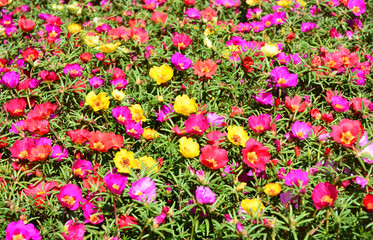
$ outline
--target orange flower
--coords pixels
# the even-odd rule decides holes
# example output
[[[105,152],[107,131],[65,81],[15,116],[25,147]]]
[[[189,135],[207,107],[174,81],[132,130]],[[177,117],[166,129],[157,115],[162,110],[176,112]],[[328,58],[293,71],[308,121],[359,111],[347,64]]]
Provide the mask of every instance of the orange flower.
[[[217,64],[212,60],[210,59],[207,60],[202,62],[201,60],[200,60],[195,63],[195,67],[194,74],[199,76],[201,77],[205,76],[207,78],[211,78],[214,74],[215,76],[216,71],[218,68]]]
[[[95,132],[91,132],[89,140],[90,148],[95,151],[102,152],[106,152],[110,149],[114,147],[112,136],[113,137],[110,133],[103,132],[97,131]]]

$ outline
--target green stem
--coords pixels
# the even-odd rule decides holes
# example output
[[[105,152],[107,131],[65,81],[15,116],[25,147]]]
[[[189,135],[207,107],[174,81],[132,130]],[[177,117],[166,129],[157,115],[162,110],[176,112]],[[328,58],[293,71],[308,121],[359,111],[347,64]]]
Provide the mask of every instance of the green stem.
[[[192,230],[190,238],[192,240],[193,238],[194,233],[195,229],[195,224],[197,216],[197,212],[194,217],[192,226]]]

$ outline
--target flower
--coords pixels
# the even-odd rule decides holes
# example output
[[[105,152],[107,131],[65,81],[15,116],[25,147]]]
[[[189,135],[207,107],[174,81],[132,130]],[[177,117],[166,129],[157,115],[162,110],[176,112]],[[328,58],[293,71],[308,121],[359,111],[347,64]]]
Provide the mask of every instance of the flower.
[[[168,17],[166,13],[157,11],[154,11],[152,14],[151,18],[150,19],[156,23],[162,23],[164,25],[166,22]]]
[[[191,114],[189,118],[184,122],[186,132],[190,134],[201,135],[208,129],[210,125],[207,119],[208,118],[205,118],[203,114]]]
[[[331,104],[334,110],[338,112],[345,112],[349,110],[349,104],[348,100],[342,97],[343,96],[332,96],[330,100],[331,100]]]
[[[53,146],[51,150],[52,150],[51,154],[51,158],[55,159],[55,161],[61,161],[68,158],[68,150],[57,144]]]
[[[206,114],[206,117],[208,121],[211,126],[220,127],[222,127],[224,123],[225,119],[225,117],[217,114],[218,113],[212,113],[210,112]]]
[[[363,204],[364,202],[364,206],[367,212],[373,212],[373,196],[372,194],[368,194],[364,197]]]
[[[12,222],[7,225],[6,229],[6,233],[5,240],[31,240],[29,239],[36,240],[41,240],[42,238],[38,229],[36,229],[34,225],[32,223],[26,224],[21,220],[16,221],[18,222]]]
[[[120,173],[130,173],[130,169],[138,169],[140,168],[140,164],[139,163],[134,157],[134,153],[125,149],[121,149],[120,151],[115,154],[114,161],[115,165]]]
[[[67,221],[64,227],[64,232],[62,232],[62,234],[65,240],[83,240],[85,232],[86,232],[84,224],[80,223],[78,223],[76,219],[72,219],[72,220]]]
[[[71,130],[67,131],[67,134],[70,138],[73,143],[78,144],[84,144],[90,137],[90,132],[84,129],[77,129],[75,130]]]
[[[18,85],[19,81],[20,74],[16,72],[12,71],[9,71],[4,74],[0,80],[0,83],[5,85],[5,86],[9,88],[13,88]]]
[[[360,121],[357,120],[343,119],[339,122],[339,125],[333,125],[331,135],[336,143],[339,143],[348,148],[352,148],[354,143],[356,143],[357,140],[359,135],[362,136],[364,132],[364,129]]]
[[[250,139],[246,141],[245,145],[246,149],[242,149],[243,158],[243,162],[248,166],[254,169],[266,170],[266,163],[268,163],[271,157],[271,156],[268,151],[269,149],[268,147],[264,147],[261,143],[254,139]]]
[[[183,115],[188,116],[192,113],[194,113],[197,111],[198,107],[194,99],[192,98],[190,98],[185,94],[181,96],[179,95],[177,96],[174,103],[174,108],[175,112]]]
[[[304,32],[309,32],[313,30],[315,28],[317,28],[317,24],[316,23],[308,22],[304,22],[306,23],[302,23],[301,26],[301,31]]]
[[[124,190],[126,186],[127,181],[127,177],[120,174],[112,173],[107,173],[104,178],[105,185],[110,191],[111,192],[115,194],[121,195]]]
[[[313,190],[312,194],[312,198],[315,208],[319,210],[320,209],[327,207],[333,207],[338,195],[338,192],[335,186],[327,182],[321,182],[317,184]]]
[[[173,65],[177,70],[182,71],[186,70],[190,68],[192,64],[193,63],[191,59],[188,58],[184,55],[178,52],[176,52],[176,53],[172,55],[170,60]]]
[[[180,147],[180,151],[183,156],[187,158],[192,158],[196,157],[200,154],[199,145],[196,141],[195,143],[192,138],[190,138],[182,137],[179,141]]]
[[[281,52],[279,49],[278,44],[275,43],[271,44],[273,43],[266,43],[265,46],[261,47],[261,51],[262,51],[264,55],[271,58],[275,56]]]
[[[85,202],[86,203],[82,206],[83,214],[84,218],[85,216],[85,222],[83,223],[90,223],[96,225],[104,221],[105,219],[104,215],[103,215],[101,210],[91,202]]]
[[[140,121],[136,123],[135,121],[131,120],[125,125],[126,131],[127,134],[137,139],[140,139],[141,135],[142,134],[144,130],[143,130],[141,121]]]
[[[295,186],[293,185],[299,186],[300,182],[301,182],[303,187],[307,185],[307,184],[310,179],[308,178],[308,174],[307,172],[300,169],[292,169],[285,177],[285,185],[290,186]]]
[[[110,103],[109,98],[110,100],[110,97],[106,97],[107,93],[106,92],[102,92],[97,95],[92,91],[91,92],[90,91],[86,97],[86,100],[85,105],[89,105],[95,112],[102,110],[107,110],[109,107]]]
[[[114,89],[112,92],[112,94],[113,98],[120,102],[121,101],[122,101],[126,96],[124,92],[117,90],[119,89]]]
[[[66,207],[72,211],[74,211],[78,209],[80,205],[80,203],[83,199],[82,194],[82,190],[76,185],[71,184],[67,184],[61,187],[60,193],[57,196],[57,198],[63,207]]]
[[[24,99],[20,98],[18,99],[12,99],[8,102],[4,104],[4,110],[10,114],[12,116],[16,117],[20,116],[24,114],[24,111],[26,107],[26,102]]]
[[[294,136],[302,140],[307,139],[309,135],[313,132],[311,127],[305,122],[301,121],[297,121],[295,122],[294,122],[291,129]]]
[[[159,67],[155,66],[154,66],[150,69],[149,74],[150,77],[156,80],[158,86],[159,85],[168,82],[173,76],[173,69],[169,66],[165,64],[164,64]]]
[[[352,11],[355,16],[359,16],[364,13],[365,13],[366,9],[366,6],[364,0],[349,0],[347,6],[348,8],[352,10]]]
[[[99,49],[104,52],[106,53],[110,53],[115,52],[118,47],[120,44],[120,42],[115,42],[117,43],[112,44],[114,43],[109,43],[100,45]]]
[[[82,75],[82,71],[83,69],[79,64],[75,63],[76,64],[66,64],[66,65],[63,70],[66,75],[70,75],[69,76],[74,78],[79,77]]]
[[[201,162],[201,164],[214,170],[216,169],[223,168],[227,164],[229,159],[228,160],[227,151],[224,149],[220,149],[219,147],[212,145],[207,145],[202,148],[201,149],[201,153],[199,157],[199,159]]]
[[[129,190],[129,194],[131,198],[140,201],[147,203],[150,203],[151,201],[155,201],[156,197],[156,186],[154,181],[153,181],[148,177],[144,177],[132,183],[132,187]]]
[[[252,130],[256,133],[260,133],[259,134],[271,129],[271,116],[268,114],[262,114],[258,116],[253,115],[248,119],[249,127]]]
[[[210,188],[209,187],[199,186],[196,190],[195,195],[196,193],[196,199],[198,203],[203,204],[214,204],[216,200],[216,194],[212,192]]]
[[[77,176],[83,179],[90,173],[91,173],[93,169],[92,167],[92,163],[83,159],[79,159],[75,161],[72,166],[72,172],[74,176]]]
[[[263,188],[264,193],[265,193],[270,196],[272,197],[274,196],[278,196],[276,195],[280,194],[281,190],[281,185],[277,183],[270,183],[266,184]]]
[[[18,24],[22,31],[27,32],[31,32],[35,26],[35,22],[30,19],[26,19],[25,16],[22,15],[19,20],[18,23]]]
[[[131,112],[129,108],[125,106],[118,106],[112,109],[112,116],[116,119],[118,123],[122,125],[126,125],[127,123],[128,122],[132,120],[132,116]]]
[[[114,147],[113,138],[113,137],[110,133],[102,132],[101,132],[97,130],[96,132],[92,131],[88,140],[89,141],[90,149],[95,151],[102,152],[106,152],[110,149]]]
[[[172,41],[175,47],[184,50],[182,49],[186,49],[192,42],[191,38],[187,35],[183,33],[180,34],[176,33],[175,32],[174,38],[173,36]]]
[[[275,67],[270,73],[276,83],[276,86],[279,87],[285,88],[290,87],[294,87],[297,85],[297,81],[298,75],[296,74],[290,74],[286,66],[281,66],[283,67]]]
[[[233,125],[235,126],[228,126],[227,131],[228,129],[227,137],[229,141],[235,145],[240,145],[245,148],[245,144],[249,138],[248,134],[244,129],[243,127],[237,126]]]
[[[146,121],[146,117],[144,116],[144,112],[141,106],[142,105],[136,104],[131,106],[130,105],[129,109],[131,113],[132,117],[132,121],[133,119],[136,123],[140,121],[140,122],[144,122]]]
[[[285,99],[285,107],[289,109],[290,111],[294,113],[297,112],[301,112],[305,111],[305,110],[307,106],[306,102],[302,102],[302,97],[295,95],[291,100],[289,96],[286,96]]]
[[[214,75],[216,74],[216,70],[218,69],[218,66],[213,60],[209,59],[205,61],[198,60],[195,64],[194,67],[194,74],[199,76],[202,77],[204,76],[209,79],[210,78]]]
[[[168,120],[169,120],[169,114],[173,112],[174,112],[173,107],[173,105],[172,104],[169,104],[161,106],[160,110],[154,114],[158,117],[157,118],[156,120],[162,122],[162,123]]]
[[[124,231],[125,230],[131,229],[133,226],[131,225],[138,225],[137,220],[135,217],[127,215],[120,215],[118,220],[119,228],[121,229],[125,227]]]
[[[244,209],[246,213],[254,217],[260,217],[262,214],[265,207],[262,202],[258,199],[244,199],[241,203],[241,207]]]
[[[155,166],[150,172],[150,173],[154,173],[158,172],[159,168],[160,168],[156,161],[151,157],[147,156],[143,156],[138,159],[138,163],[139,161],[140,163],[145,165],[146,167],[146,169],[153,168],[151,167]]]
[[[74,34],[81,31],[82,30],[82,26],[76,23],[72,23],[67,26],[68,31],[72,34]]]

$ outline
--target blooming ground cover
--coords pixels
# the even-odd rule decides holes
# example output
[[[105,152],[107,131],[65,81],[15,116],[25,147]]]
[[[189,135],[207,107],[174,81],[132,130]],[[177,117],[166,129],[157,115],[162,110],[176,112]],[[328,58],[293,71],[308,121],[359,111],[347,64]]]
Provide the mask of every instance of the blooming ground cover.
[[[160,0],[44,1],[0,0],[0,109],[0,239],[12,240],[39,239],[347,239],[371,239],[373,210],[372,179],[373,163],[372,94],[373,35],[372,0]]]

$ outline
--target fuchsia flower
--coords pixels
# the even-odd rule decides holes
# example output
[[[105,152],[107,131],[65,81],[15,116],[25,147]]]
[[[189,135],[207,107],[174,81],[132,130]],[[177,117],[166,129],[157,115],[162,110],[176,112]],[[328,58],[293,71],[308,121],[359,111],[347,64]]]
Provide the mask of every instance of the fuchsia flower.
[[[208,121],[211,126],[222,127],[224,123],[225,119],[223,116],[216,114],[218,113],[214,113],[208,112],[210,113],[207,113],[206,117]]]
[[[210,188],[209,187],[199,186],[196,190],[195,195],[196,193],[196,199],[198,203],[203,204],[214,204],[216,200],[216,194],[212,192]]]
[[[308,22],[304,22],[306,23],[302,23],[301,26],[301,31],[304,32],[309,32],[316,28],[317,28],[317,24],[316,23]]]
[[[90,223],[96,225],[104,221],[105,219],[104,215],[103,215],[101,210],[97,208],[94,204],[90,202],[86,202],[82,207],[83,213],[83,215],[85,218],[86,219],[84,223]]]
[[[260,104],[264,105],[268,105],[273,106],[273,98],[271,93],[270,92],[266,92],[262,89],[260,89],[260,90],[256,96],[253,95],[252,97]]]
[[[13,88],[18,85],[19,81],[20,74],[16,72],[12,71],[9,71],[4,74],[0,80],[0,83],[5,85],[5,86],[9,88]]]
[[[92,167],[92,163],[83,159],[79,159],[75,161],[72,166],[72,171],[74,176],[77,176],[83,179],[90,173],[91,173],[93,169]]]
[[[80,223],[78,223],[76,219],[72,219],[72,220],[67,221],[65,225],[65,230],[62,234],[64,238],[64,240],[83,240],[85,232],[86,232],[84,224]]]
[[[190,36],[187,35],[183,33],[179,34],[180,33],[175,33],[173,39],[172,37],[172,41],[175,47],[181,49],[186,49],[191,43],[192,45],[192,41],[190,37]]]
[[[52,147],[51,158],[53,158],[57,161],[61,161],[68,158],[68,150],[57,144],[56,145]]]
[[[307,139],[310,134],[312,134],[312,127],[307,124],[306,122],[301,121],[298,121],[294,122],[291,129],[294,136],[302,140]]]
[[[167,104],[169,105],[163,105],[157,113],[156,111],[155,115],[157,116],[157,118],[156,120],[161,122],[163,123],[169,119],[169,117],[168,115],[173,112],[174,112],[173,108],[174,109],[172,104]]]
[[[135,121],[131,120],[127,122],[125,126],[127,134],[137,139],[140,139],[141,135],[142,134],[144,130],[143,130],[141,121],[140,121],[136,123]]]
[[[94,89],[96,89],[102,86],[104,82],[104,79],[94,76],[95,77],[90,78],[89,83]]]
[[[271,129],[271,116],[268,114],[262,114],[258,116],[253,115],[248,119],[249,127],[252,130],[256,133],[260,133],[259,134]]]
[[[275,67],[270,73],[276,83],[276,86],[279,87],[285,88],[290,87],[294,87],[297,85],[297,81],[298,75],[296,74],[290,74],[286,66],[282,66],[284,67]]]
[[[308,178],[308,174],[307,172],[300,169],[292,169],[285,177],[285,182],[284,180],[285,185],[289,186],[293,186],[294,185],[299,186],[300,182],[301,182],[303,187],[307,185],[307,184],[310,179]]]
[[[184,122],[186,132],[190,134],[201,135],[208,129],[210,125],[208,121],[204,116],[203,114],[191,114],[189,118]]]
[[[42,238],[38,229],[36,229],[34,225],[32,223],[26,224],[21,220],[16,221],[18,222],[12,222],[7,225],[6,231],[6,235],[5,240],[41,240]]]
[[[366,6],[364,0],[349,0],[347,6],[348,8],[352,10],[353,14],[356,16],[358,16],[366,12]]]
[[[331,97],[331,104],[334,110],[338,112],[345,112],[349,110],[349,104],[348,100],[342,97],[343,96],[335,96]]]
[[[327,207],[333,207],[338,195],[338,192],[335,186],[327,182],[322,182],[317,184],[313,190],[312,194],[312,198],[314,205],[316,209],[321,209]]]
[[[112,193],[116,194],[121,195],[124,190],[126,186],[127,181],[127,177],[120,174],[112,173],[108,173],[104,178],[105,185]]]
[[[360,185],[363,190],[368,183],[368,180],[362,177],[358,176],[355,178],[355,180],[356,184]]]
[[[82,71],[83,69],[79,64],[75,63],[76,64],[66,64],[66,65],[63,70],[66,75],[70,75],[69,76],[74,78],[79,77],[82,75]]]
[[[185,10],[184,14],[185,14],[189,17],[187,18],[193,19],[197,19],[199,20],[201,16],[200,13],[200,11],[198,9],[194,8],[187,8],[189,9]]]
[[[132,183],[132,187],[129,190],[129,194],[131,198],[140,201],[147,203],[150,203],[151,201],[155,201],[156,197],[156,186],[154,181],[153,181],[148,177],[144,177]]]
[[[191,67],[192,63],[193,63],[191,59],[188,58],[184,55],[178,52],[177,52],[171,56],[171,62],[177,70],[182,71],[186,70]]]
[[[115,86],[115,89],[123,89],[127,86],[128,82],[126,79],[122,78],[118,78],[113,80],[109,83],[113,86]]]
[[[66,184],[61,188],[60,192],[57,196],[57,198],[63,207],[66,207],[72,211],[74,211],[78,209],[80,205],[80,202],[83,200],[82,191],[77,185],[70,184]]]
[[[118,106],[112,109],[112,113],[113,117],[117,120],[118,123],[122,125],[126,125],[127,122],[132,120],[132,116],[131,112],[128,107],[124,106]]]

